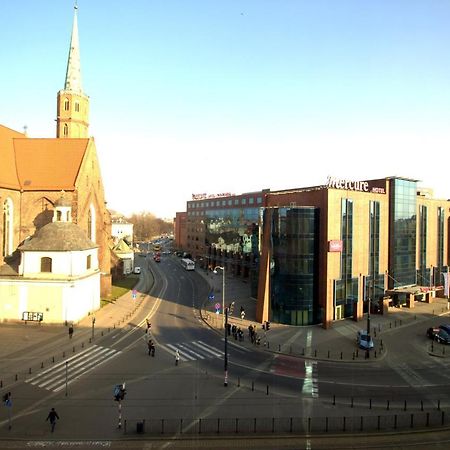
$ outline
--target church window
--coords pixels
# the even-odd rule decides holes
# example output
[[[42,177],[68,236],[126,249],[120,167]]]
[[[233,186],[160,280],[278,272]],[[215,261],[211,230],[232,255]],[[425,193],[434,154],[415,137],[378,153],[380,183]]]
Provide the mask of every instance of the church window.
[[[91,203],[91,205],[88,212],[88,235],[89,239],[93,242],[96,242],[96,218],[94,206]]]
[[[64,124],[63,131],[63,135],[67,137],[68,135],[68,125],[66,124]]]
[[[86,264],[87,262],[86,268],[89,269],[91,268],[91,255],[89,255],[87,256],[87,260]]]
[[[65,111],[69,111],[69,100],[67,99],[65,99],[64,104],[64,109]]]
[[[41,272],[51,273],[52,271],[52,258],[48,257],[42,257],[41,260]]]
[[[2,254],[4,257],[12,254],[13,250],[12,245],[13,247],[13,204],[11,199],[7,198],[3,204],[3,212],[2,223],[3,227],[2,248]]]
[[[80,106],[78,102],[75,102],[75,111],[78,112],[80,111],[79,105]]]

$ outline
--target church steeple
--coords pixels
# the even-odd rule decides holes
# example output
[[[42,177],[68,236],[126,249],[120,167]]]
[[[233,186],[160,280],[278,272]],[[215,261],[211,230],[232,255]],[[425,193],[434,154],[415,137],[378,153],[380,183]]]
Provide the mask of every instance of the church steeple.
[[[74,10],[74,14],[72,31],[67,67],[66,74],[65,85],[64,89],[70,91],[82,93],[81,67],[80,62],[80,58],[79,41],[78,34],[77,11],[78,7],[75,2]]]
[[[88,137],[89,98],[83,93],[82,86],[80,56],[77,13],[78,9],[77,3],[75,1],[73,23],[69,53],[68,57],[66,75],[64,89],[58,92],[57,99],[57,138],[84,138]]]

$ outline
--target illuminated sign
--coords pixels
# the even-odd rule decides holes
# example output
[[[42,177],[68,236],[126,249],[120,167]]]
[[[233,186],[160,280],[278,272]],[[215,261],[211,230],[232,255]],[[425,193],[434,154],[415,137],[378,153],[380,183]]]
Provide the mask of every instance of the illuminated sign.
[[[329,188],[366,192],[385,194],[385,188],[377,186],[370,186],[369,182],[365,181],[358,181],[341,179],[334,177],[328,176],[326,186]]]

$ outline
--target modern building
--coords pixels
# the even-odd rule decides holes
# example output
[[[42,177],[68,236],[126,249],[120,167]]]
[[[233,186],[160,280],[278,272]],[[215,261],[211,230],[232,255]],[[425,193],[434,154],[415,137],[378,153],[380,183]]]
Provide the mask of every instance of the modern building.
[[[383,179],[364,181],[353,181],[330,178],[326,185],[278,191],[266,190],[249,194],[221,196],[217,198],[197,197],[187,203],[186,229],[187,235],[185,250],[191,253],[203,267],[223,266],[234,275],[251,278],[252,296],[257,297],[257,318],[261,323],[267,320],[292,325],[322,324],[328,328],[334,321],[346,318],[360,320],[368,310],[385,312],[388,304],[414,306],[414,301],[430,301],[433,295],[442,295],[449,264],[449,231],[450,201],[434,199],[431,190],[418,188],[418,181],[400,177],[389,177]]]

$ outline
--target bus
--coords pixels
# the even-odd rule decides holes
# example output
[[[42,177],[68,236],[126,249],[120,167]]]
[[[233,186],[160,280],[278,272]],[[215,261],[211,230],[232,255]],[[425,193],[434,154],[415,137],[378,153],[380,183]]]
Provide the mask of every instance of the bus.
[[[184,269],[185,267],[185,270],[195,270],[195,265],[194,261],[191,260],[186,258],[182,258],[184,259],[181,259],[181,264]]]
[[[154,244],[153,247],[153,251],[156,252],[160,252],[161,248],[161,245],[159,244]]]

